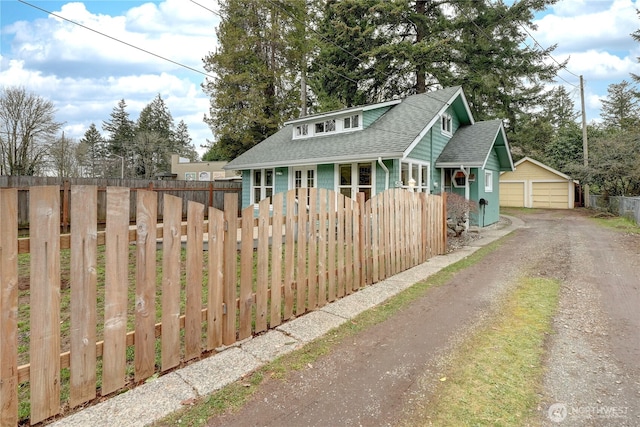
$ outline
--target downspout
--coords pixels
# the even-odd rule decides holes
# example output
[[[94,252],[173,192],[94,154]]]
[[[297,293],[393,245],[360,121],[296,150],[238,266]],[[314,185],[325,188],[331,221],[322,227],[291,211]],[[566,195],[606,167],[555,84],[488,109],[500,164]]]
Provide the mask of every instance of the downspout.
[[[470,169],[467,171],[461,163],[460,168],[460,170],[464,173],[465,177],[465,201],[469,201],[470,194],[469,181]],[[466,216],[465,227],[465,231],[468,231],[469,227],[470,218],[470,214],[467,210]]]
[[[380,166],[385,172],[385,190],[389,189],[389,186],[390,174],[389,170],[384,164],[381,157],[378,157],[378,163]]]

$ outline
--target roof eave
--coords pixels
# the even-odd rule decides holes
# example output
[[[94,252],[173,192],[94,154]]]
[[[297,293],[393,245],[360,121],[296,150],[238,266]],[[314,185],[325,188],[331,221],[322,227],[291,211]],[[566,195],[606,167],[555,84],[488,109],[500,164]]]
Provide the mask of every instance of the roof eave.
[[[287,161],[279,161],[259,163],[250,163],[229,167],[229,164],[223,168],[230,170],[244,170],[270,168],[303,166],[310,165],[325,164],[348,163],[367,161],[373,161],[379,158],[388,159],[401,158],[403,153],[401,152],[389,152],[385,153],[369,153],[365,155],[332,157],[316,158],[299,159]]]

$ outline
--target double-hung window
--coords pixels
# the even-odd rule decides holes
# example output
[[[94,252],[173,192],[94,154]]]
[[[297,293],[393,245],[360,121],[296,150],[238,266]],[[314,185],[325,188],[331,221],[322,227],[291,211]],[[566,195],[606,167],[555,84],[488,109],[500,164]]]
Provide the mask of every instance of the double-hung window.
[[[485,170],[485,192],[493,192],[493,171],[487,170]]]
[[[359,116],[360,115],[356,114],[351,116],[343,118],[343,129],[347,130],[348,129],[355,129],[359,128],[360,124]]]
[[[441,117],[441,129],[443,134],[450,136],[452,135],[452,118],[450,114],[444,113]]]
[[[403,188],[410,189],[410,181],[413,180],[414,182],[413,190],[417,192],[429,192],[429,163],[415,160],[411,160],[409,161],[402,161],[400,167],[400,179]]]
[[[257,203],[266,198],[272,196],[274,184],[274,169],[255,169],[252,174],[252,203]]]

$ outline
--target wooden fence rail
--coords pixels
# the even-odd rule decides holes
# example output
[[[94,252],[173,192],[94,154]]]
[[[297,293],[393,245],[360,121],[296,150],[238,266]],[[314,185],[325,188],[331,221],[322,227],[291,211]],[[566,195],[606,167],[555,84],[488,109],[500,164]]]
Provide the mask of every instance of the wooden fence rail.
[[[158,193],[141,189],[136,192],[135,228],[130,226],[130,188],[110,187],[106,189],[106,230],[98,232],[98,188],[94,186],[71,186],[70,235],[60,235],[60,186],[31,187],[29,195],[30,238],[18,240],[17,189],[0,189],[0,415],[2,425],[16,425],[21,422],[39,423],[60,413],[62,404],[72,408],[145,380],[219,348],[268,329],[427,260],[431,256],[444,253],[446,244],[446,197],[391,189],[365,202],[363,193],[355,201],[325,189],[301,189],[279,194],[243,210],[238,218],[238,196],[226,194],[223,211],[190,201],[186,224],[183,219],[181,198],[165,194],[162,201],[162,224],[158,224]]]

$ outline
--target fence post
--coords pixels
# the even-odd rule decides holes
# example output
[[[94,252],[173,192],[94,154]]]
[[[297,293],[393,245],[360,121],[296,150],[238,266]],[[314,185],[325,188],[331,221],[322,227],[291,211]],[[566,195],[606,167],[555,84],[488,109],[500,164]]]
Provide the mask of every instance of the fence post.
[[[18,292],[18,202],[17,189],[0,189],[0,409],[0,425],[18,425],[18,405],[17,332]]]

